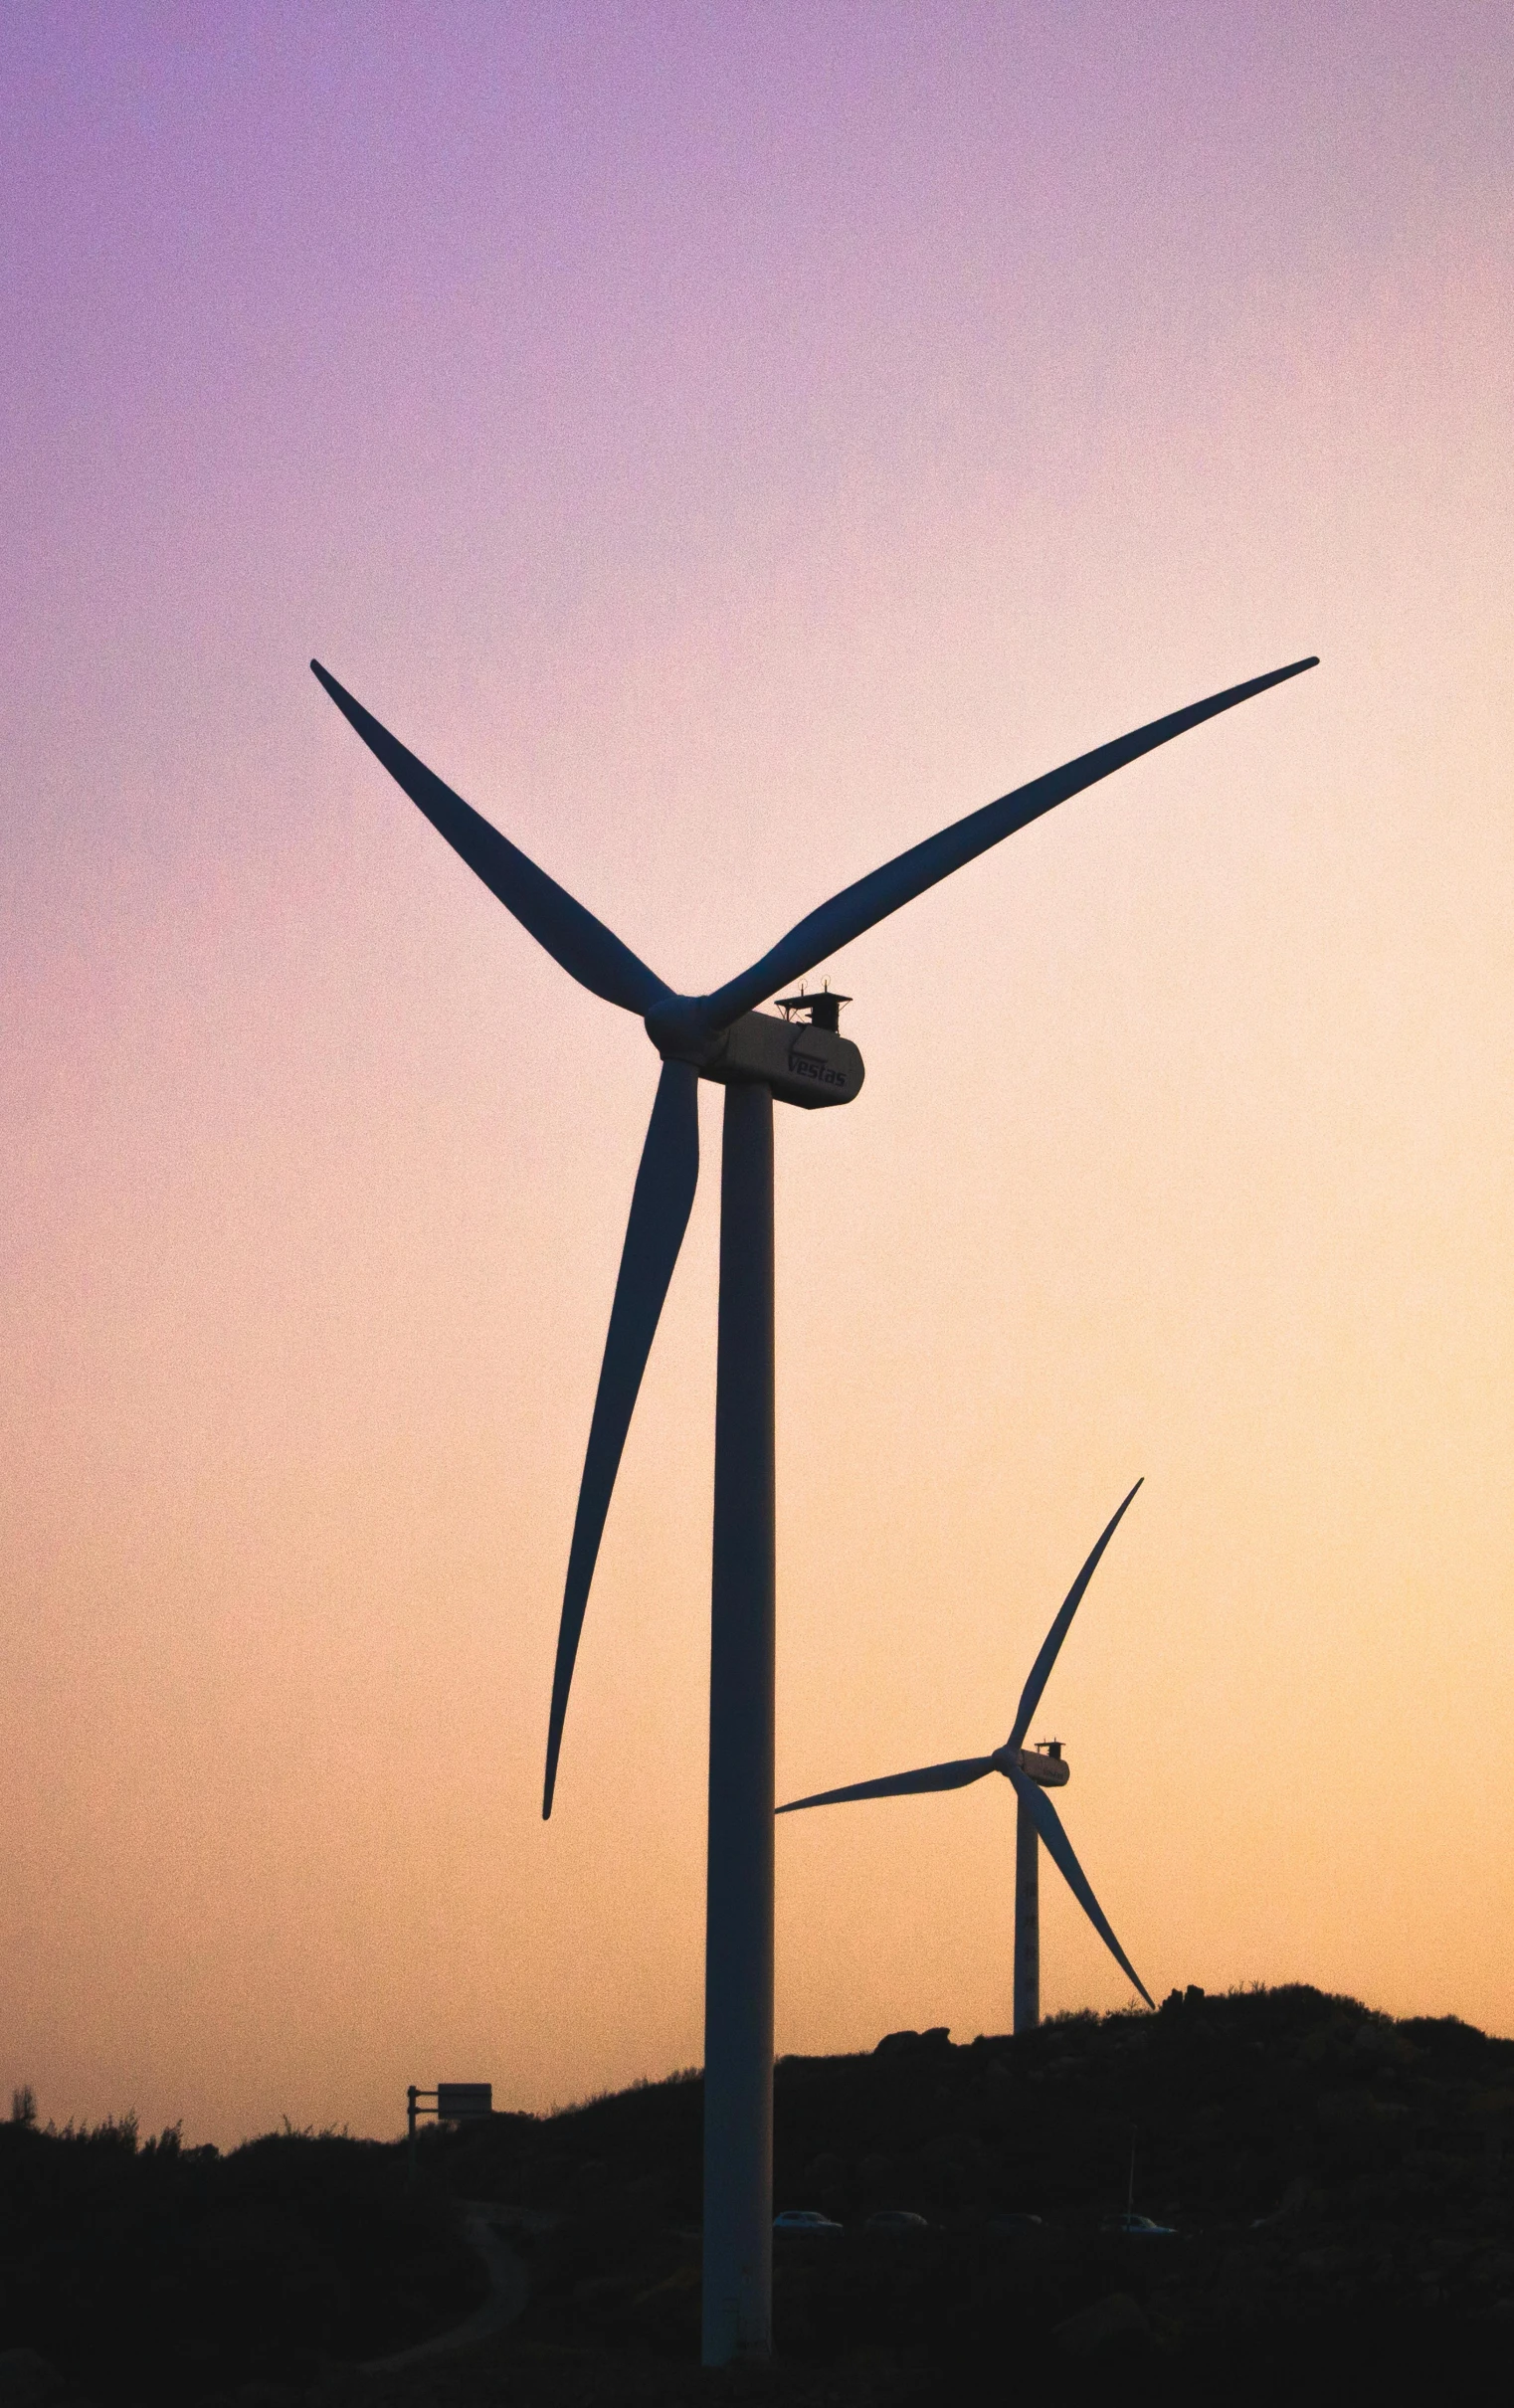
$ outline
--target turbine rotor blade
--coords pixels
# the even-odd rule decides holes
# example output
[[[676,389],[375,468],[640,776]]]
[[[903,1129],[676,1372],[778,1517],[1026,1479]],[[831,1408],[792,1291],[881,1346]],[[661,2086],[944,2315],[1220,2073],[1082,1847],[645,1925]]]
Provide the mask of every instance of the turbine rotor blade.
[[[1045,1789],[1014,1771],[1009,1775],[1019,1797],[1031,1814],[1051,1857],[1095,1929],[1123,1970],[1150,2007],[1155,2003],[1123,1950],[1096,1900]]]
[[[960,1760],[855,1784],[795,1800],[774,1809],[780,1814],[820,1805],[882,1797],[956,1789],[975,1782],[999,1767],[993,1756],[970,1760]]]
[[[685,1063],[667,1061],[662,1067],[635,1186],[586,1453],[567,1572],[551,1700],[542,1818],[550,1815],[570,1684],[594,1570],[617,1473],[648,1357],[689,1216],[698,1175],[697,1072]]]
[[[1112,1517],[1083,1566],[1051,1627],[1032,1669],[1021,1698],[1008,1746],[1017,1749],[1023,1742],[1071,1621],[1104,1551],[1144,1480],[1138,1480]]]
[[[957,869],[1063,801],[1193,727],[1318,664],[1312,655],[1209,697],[1122,736],[1023,786],[920,842],[837,894],[802,920],[751,968],[687,1010],[688,1018],[712,1032],[727,1025]]]
[[[588,990],[642,1018],[672,992],[617,936],[503,836],[391,734],[314,659],[311,671],[374,755],[470,867],[564,970]]]

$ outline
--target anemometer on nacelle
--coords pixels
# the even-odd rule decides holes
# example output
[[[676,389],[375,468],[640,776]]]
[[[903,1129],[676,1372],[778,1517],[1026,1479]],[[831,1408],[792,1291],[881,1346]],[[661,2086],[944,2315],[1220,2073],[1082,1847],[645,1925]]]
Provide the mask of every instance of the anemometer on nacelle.
[[[692,1058],[700,1076],[721,1084],[760,1083],[768,1086],[777,1100],[808,1109],[849,1103],[858,1094],[865,1075],[860,1049],[839,1033],[840,1009],[852,999],[825,989],[813,994],[803,992],[777,1000],[783,1019],[758,1012],[745,1013]]]

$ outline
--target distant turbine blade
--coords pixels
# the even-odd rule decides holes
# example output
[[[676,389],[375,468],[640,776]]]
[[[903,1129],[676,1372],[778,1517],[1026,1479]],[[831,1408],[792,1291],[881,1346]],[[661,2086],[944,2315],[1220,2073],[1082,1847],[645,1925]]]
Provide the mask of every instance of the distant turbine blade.
[[[391,734],[314,659],[312,672],[375,756],[471,868],[564,970],[590,991],[641,1017],[669,996],[669,990],[627,946],[443,782]]]
[[[1022,1744],[1071,1621],[1104,1551],[1143,1481],[1139,1479],[1109,1522],[1083,1566],[1051,1627],[1025,1686],[1008,1746],[1014,1749]]]
[[[823,1804],[954,1789],[971,1784],[997,1768],[994,1757],[960,1760],[812,1795],[777,1807],[776,1812],[785,1813]]]
[[[689,1065],[670,1061],[663,1064],[635,1187],[590,1432],[569,1559],[553,1681],[542,1818],[550,1814],[571,1678],[598,1552],[623,1449],[649,1354],[691,1209],[698,1174],[697,1074]]]
[[[1126,1956],[1094,1896],[1046,1791],[1035,1782],[1014,1771],[1010,1776],[1018,1796],[1034,1819],[1051,1857],[1063,1875],[1071,1891],[1115,1958],[1150,2007],[1155,2003]]]
[[[808,915],[750,969],[698,1003],[698,1020],[712,1030],[727,1025],[957,869],[1053,807],[1193,727],[1318,664],[1312,655],[1188,706],[1079,757],[975,812],[855,882]]]

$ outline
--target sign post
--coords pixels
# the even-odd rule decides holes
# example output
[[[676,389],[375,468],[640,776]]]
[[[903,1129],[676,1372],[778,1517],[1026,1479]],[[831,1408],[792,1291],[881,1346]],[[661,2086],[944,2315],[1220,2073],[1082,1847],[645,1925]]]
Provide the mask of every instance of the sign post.
[[[488,2118],[492,2115],[491,2085],[487,2083],[441,2084],[432,2090],[424,2090],[412,2083],[407,2089],[408,2178],[412,2184],[416,2176],[418,2121],[422,2115],[431,2115],[439,2123],[458,2123]]]

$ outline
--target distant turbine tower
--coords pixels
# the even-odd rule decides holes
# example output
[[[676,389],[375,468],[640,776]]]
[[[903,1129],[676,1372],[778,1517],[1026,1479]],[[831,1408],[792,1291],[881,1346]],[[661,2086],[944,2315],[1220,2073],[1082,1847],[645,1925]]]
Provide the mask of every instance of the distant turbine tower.
[[[1147,2004],[1155,2004],[1118,1942],[1085,1877],[1045,1789],[1065,1784],[1071,1773],[1057,1742],[1030,1751],[1022,1745],[1072,1619],[1103,1553],[1142,1482],[1138,1481],[1112,1517],[1077,1576],[1031,1670],[1008,1742],[991,1756],[951,1761],[812,1795],[777,1808],[779,1814],[834,1803],[962,1788],[998,1771],[1011,1781],[1018,1799],[1017,1828],[1014,1987],[1014,2031],[1034,2029],[1040,2020],[1039,1845],[1041,1839],[1091,1923]]]
[[[543,1814],[550,1811],[572,1670],[610,1498],[646,1362],[691,1208],[698,1169],[697,1078],[724,1084],[712,1584],[704,2084],[703,2359],[709,2365],[770,2348],[771,2281],[774,1578],[773,1098],[809,1108],[852,1101],[864,1078],[859,1050],[838,1033],[839,996],[786,998],[788,1024],[753,1009],[946,876],[1059,803],[1200,723],[1317,664],[1313,655],[1203,700],[1097,748],[975,812],[846,888],[798,923],[768,954],[713,994],[693,998],[671,990],[616,936],[433,774],[317,663],[311,669],[366,744],[458,853],[559,965],[590,991],[640,1017],[663,1063],[635,1187],[593,1414],[569,1558],[550,1710]]]

